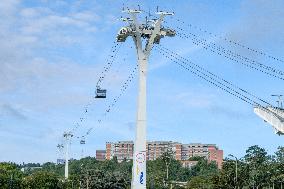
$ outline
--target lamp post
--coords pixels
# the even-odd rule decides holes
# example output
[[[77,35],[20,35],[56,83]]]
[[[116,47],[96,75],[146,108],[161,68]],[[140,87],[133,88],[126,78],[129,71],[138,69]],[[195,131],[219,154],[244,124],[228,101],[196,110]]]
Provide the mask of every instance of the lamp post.
[[[235,189],[239,188],[237,186],[238,172],[238,168],[237,161],[238,161],[237,157],[233,156],[235,155],[230,154],[227,156],[234,158],[235,158],[235,180],[234,178],[235,182]]]

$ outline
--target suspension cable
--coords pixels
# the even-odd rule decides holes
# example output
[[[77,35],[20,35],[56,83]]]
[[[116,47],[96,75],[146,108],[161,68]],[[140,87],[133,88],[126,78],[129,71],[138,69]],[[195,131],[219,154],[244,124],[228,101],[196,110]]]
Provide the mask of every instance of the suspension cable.
[[[213,77],[214,77],[239,90],[245,93],[262,102],[268,105],[272,105],[266,101],[265,101],[249,92],[248,91],[243,89],[228,81],[213,73],[200,66],[185,58],[171,50],[167,48],[160,45],[160,49],[164,51],[165,53],[169,53],[173,55],[178,59],[183,61],[185,64],[189,64],[193,65],[196,69],[199,69],[207,73]]]
[[[271,59],[276,61],[284,63],[284,60],[268,54],[261,50],[258,50],[247,46],[238,42],[232,40],[226,37],[216,35],[209,31],[205,29],[203,29],[197,26],[192,24],[188,24],[183,21],[179,19],[175,19],[179,22],[182,23],[182,24],[199,31],[210,35],[217,38],[225,41],[231,44],[238,46],[242,48],[253,52],[263,56]]]
[[[257,102],[235,90],[228,86],[227,86],[223,83],[222,83],[215,78],[206,74],[195,67],[189,64],[186,64],[186,62],[180,59],[178,59],[178,57],[173,55],[166,51],[163,51],[162,48],[157,48],[159,52],[160,53],[164,56],[171,60],[183,68],[189,71],[195,75],[201,78],[217,87],[234,96],[253,106],[257,105],[261,107],[260,103]],[[246,90],[241,90],[244,91]]]
[[[202,41],[188,35],[179,33],[176,35],[184,39],[191,39],[194,44],[198,46],[202,43],[201,47],[205,49],[218,54],[219,55],[229,59],[238,63],[240,63],[248,67],[256,70],[261,72],[279,79],[284,80],[284,78],[282,77],[281,77],[284,73],[280,70],[276,70],[276,69],[257,62],[253,60],[254,61],[249,61],[249,59],[247,58],[232,52],[233,51],[227,50],[225,51],[223,47],[217,47],[216,49],[216,44],[212,45],[204,43],[207,41],[204,38],[203,41]],[[244,61],[246,62],[241,62]],[[282,75],[280,76],[277,75]]]
[[[106,75],[112,66],[114,61],[116,58],[118,53],[121,46],[121,43],[115,42],[115,46],[113,46],[113,48],[111,50],[112,53],[114,53],[114,55],[111,55],[108,61],[107,60],[107,64],[103,69],[103,70],[100,75],[100,77],[97,83],[96,87],[99,88],[100,88],[100,85],[106,76]]]
[[[103,70],[100,75],[99,79],[98,79],[96,87],[98,88],[98,87],[105,78],[108,72],[112,66],[117,56],[119,50],[121,46],[121,44],[115,41],[114,41],[108,56],[107,57],[106,65],[104,66]],[[73,128],[71,130],[72,133],[76,131],[78,128],[82,126],[83,122],[87,119],[87,115],[89,111],[89,107],[96,101],[94,101],[95,97],[93,96],[92,96],[88,103],[84,106],[84,112],[81,114],[83,114],[79,119],[79,121],[76,121]]]
[[[198,39],[198,36],[190,32],[189,33],[190,35],[181,34],[184,35],[186,37],[190,38],[196,41],[198,42],[196,43],[202,44],[207,47],[210,47],[217,50],[222,52],[223,53],[239,59],[258,66],[268,70],[276,73],[280,75],[284,75],[284,72],[280,70],[278,70],[272,67],[268,66],[265,65],[261,63],[254,60],[248,58],[237,53],[235,53],[230,50],[225,49],[224,47],[218,46],[215,43],[209,42],[208,43],[206,39]],[[182,30],[181,27],[180,29]]]
[[[137,64],[130,74],[126,80],[123,84],[118,95],[114,98],[113,99],[112,101],[104,112],[102,116],[102,117],[97,120],[98,124],[101,124],[103,120],[107,115],[109,113],[110,113],[113,108],[114,108],[118,101],[122,96],[134,78],[136,74],[137,68],[138,70],[138,66]],[[90,127],[87,132],[83,135],[82,134],[81,139],[82,137],[86,138],[94,129],[94,127]],[[79,138],[78,136],[77,138]]]

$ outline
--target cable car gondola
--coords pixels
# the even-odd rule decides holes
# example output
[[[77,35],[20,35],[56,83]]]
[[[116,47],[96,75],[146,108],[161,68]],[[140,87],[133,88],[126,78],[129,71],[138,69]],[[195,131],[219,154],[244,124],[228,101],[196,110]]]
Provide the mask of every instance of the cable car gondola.
[[[85,144],[85,140],[83,138],[81,141],[80,139],[80,144]]]
[[[98,86],[96,90],[96,94],[95,98],[106,98],[106,91],[108,90],[104,89],[100,89]]]

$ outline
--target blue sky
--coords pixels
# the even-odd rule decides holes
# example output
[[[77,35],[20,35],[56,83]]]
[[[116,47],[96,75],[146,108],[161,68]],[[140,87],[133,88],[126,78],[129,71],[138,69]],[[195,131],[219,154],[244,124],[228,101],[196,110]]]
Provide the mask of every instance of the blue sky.
[[[86,139],[84,154],[94,156],[96,149],[105,149],[105,141],[132,140],[135,135],[135,128],[137,89],[137,76],[130,84],[126,91],[111,111],[105,116],[103,115],[112,98],[119,94],[120,88],[135,66],[136,60],[132,39],[121,45],[118,57],[101,86],[108,90],[108,98],[104,100],[92,100],[96,83],[105,64],[117,32],[125,23],[119,21],[123,4],[133,7],[138,4],[145,10],[155,10],[158,4],[161,9],[175,12],[175,16],[167,19],[167,25],[174,28],[183,27],[187,31],[200,35],[203,39],[212,40],[219,45],[273,67],[284,71],[284,64],[234,46],[181,24],[176,19],[182,20],[186,23],[195,25],[253,48],[258,49],[283,60],[284,24],[282,20],[284,16],[283,1],[279,0],[269,1],[262,0],[216,1],[205,0],[185,1],[164,0],[144,1],[123,1],[117,0],[93,1],[75,0],[71,1],[57,0],[1,0],[0,5],[0,68],[0,161],[31,162],[55,161],[58,156],[56,145],[62,142],[62,133],[73,128],[83,115],[85,120],[74,134],[79,137],[93,127],[93,131]],[[275,135],[272,128],[255,115],[251,106],[232,96],[218,89],[212,85],[181,69],[154,50],[151,55],[149,63],[148,92],[148,140],[170,140],[185,143],[197,142],[217,144],[226,153],[242,157],[247,147],[256,144],[266,148],[271,154],[284,142],[282,137]],[[284,94],[283,81],[273,78],[197,47],[189,41],[176,37],[162,39],[161,44],[233,83],[272,103],[276,102],[270,94]],[[80,157],[82,147],[75,137],[72,142],[71,157],[76,158]],[[86,104],[91,103],[88,113],[84,113]],[[102,124],[98,124],[97,120],[103,118]]]

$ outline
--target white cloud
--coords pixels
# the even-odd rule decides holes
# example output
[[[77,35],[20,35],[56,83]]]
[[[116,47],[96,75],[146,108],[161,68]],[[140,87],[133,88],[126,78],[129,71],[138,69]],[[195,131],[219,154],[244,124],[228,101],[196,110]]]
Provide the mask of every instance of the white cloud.
[[[74,27],[83,28],[89,26],[89,23],[82,21],[71,18],[73,17],[54,15],[55,14],[51,15],[44,16],[40,18],[29,19],[27,20],[25,25],[22,28],[22,32],[25,34],[34,34],[45,33],[49,31],[61,29],[63,29],[63,27]]]
[[[13,12],[14,14],[16,10],[18,5],[19,5],[19,0],[1,0],[0,3],[0,15],[4,16],[8,16],[9,17]]]
[[[74,13],[70,16],[72,16],[72,18],[83,21],[88,22],[95,22],[100,20],[100,17],[92,12],[90,11],[84,11],[80,12]]]
[[[36,116],[41,116],[43,121],[47,117],[46,112],[52,109],[84,104],[89,100],[89,94],[86,94],[86,88],[94,87],[96,82],[100,64],[93,64],[85,65],[80,62],[73,61],[69,56],[69,48],[80,49],[75,45],[85,45],[85,42],[93,42],[95,37],[96,27],[95,23],[99,20],[97,14],[87,11],[68,12],[64,14],[51,9],[47,7],[26,7],[18,1],[0,1],[0,16],[6,19],[0,19],[0,36],[1,40],[0,47],[0,101],[4,104],[0,106],[1,124],[8,128],[7,132],[13,133],[14,130],[8,129],[13,125],[1,122],[3,117],[25,118],[34,126]],[[35,130],[31,136],[37,136],[53,126],[47,124],[46,128]],[[25,128],[30,127],[28,123],[23,121],[20,125]],[[57,54],[58,49],[67,53]],[[87,35],[88,32],[92,32],[92,36]],[[51,52],[46,51],[51,49]],[[66,128],[66,125],[61,126]]]
[[[5,117],[3,116],[8,117],[6,116],[11,117],[17,120],[25,120],[26,118],[26,117],[23,112],[23,110],[19,107],[14,107],[9,104],[3,104],[1,105],[0,106],[0,117]]]
[[[28,18],[34,17],[38,16],[38,12],[33,8],[25,8],[27,9],[23,9],[20,13],[21,16]]]
[[[98,20],[98,16],[89,11],[66,13],[64,16],[62,13],[52,11],[49,7],[29,7],[19,6],[20,1],[14,0],[5,1],[4,0],[0,2],[0,15],[5,13],[8,19],[1,19],[0,24],[0,35],[1,39],[0,50],[0,90],[3,91],[16,89],[20,84],[21,88],[28,88],[35,83],[41,82],[58,78],[62,74],[68,78],[73,78],[72,76],[77,75],[78,71],[82,74],[89,76],[91,71],[94,71],[94,68],[85,68],[67,59],[54,60],[57,54],[46,56],[44,48],[53,49],[60,47],[68,48],[75,44],[85,42],[89,36],[79,36],[80,33],[92,32],[94,34],[96,27],[93,22]],[[14,13],[19,11],[19,17]]]

